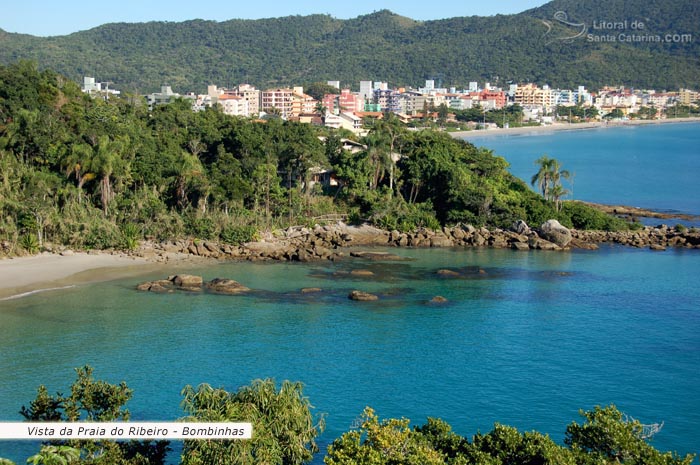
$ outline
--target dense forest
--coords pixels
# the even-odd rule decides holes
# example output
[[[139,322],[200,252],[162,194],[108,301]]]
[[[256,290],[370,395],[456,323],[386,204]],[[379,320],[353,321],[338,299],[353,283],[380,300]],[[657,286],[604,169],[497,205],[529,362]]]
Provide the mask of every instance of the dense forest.
[[[356,222],[368,221],[383,228],[405,231],[458,223],[508,228],[520,218],[536,226],[553,217],[569,227],[599,229],[626,229],[627,223],[573,202],[560,202],[561,194],[540,196],[508,172],[506,161],[487,150],[432,130],[409,131],[390,115],[373,123],[368,135],[355,143],[359,150],[345,150],[343,140],[354,135],[276,118],[263,121],[226,116],[215,108],[193,113],[189,102],[183,100],[149,111],[142,97],[128,96],[106,100],[83,95],[76,83],[49,70],[39,71],[34,63],[23,62],[0,68],[0,236],[5,252],[36,251],[47,242],[81,248],[133,248],[143,238],[162,240],[185,237],[216,240],[236,244],[253,239],[257,231],[268,231],[291,225],[313,224],[319,216],[341,213]]]
[[[64,36],[43,38],[0,31],[0,63],[9,64],[23,58],[38,62],[40,69],[52,69],[78,82],[84,75],[113,83],[114,88],[137,93],[150,93],[166,83],[177,92],[204,92],[207,85],[232,86],[245,81],[259,87],[302,85],[317,81],[336,80],[357,90],[360,80],[389,81],[389,85],[417,86],[432,78],[446,86],[465,87],[469,81],[487,81],[506,88],[509,82],[534,82],[569,89],[582,84],[594,90],[605,84],[675,90],[681,87],[697,88],[700,71],[700,6],[695,0],[584,0],[555,0],[539,8],[514,15],[458,17],[432,21],[415,21],[384,10],[344,21],[325,15],[254,20],[190,21],[180,23],[158,22],[135,24],[110,24]],[[562,12],[569,23],[584,24],[593,36],[628,34],[662,37],[662,42],[625,40],[595,42],[585,36],[567,40],[577,30],[554,18],[562,19]],[[629,22],[625,30],[595,30],[593,24],[598,21]],[[643,22],[644,29],[631,29],[630,23]]]
[[[584,422],[571,422],[566,428],[563,446],[558,444],[547,435],[537,431],[521,432],[513,427],[496,423],[489,433],[478,432],[470,438],[456,434],[448,423],[438,418],[428,418],[424,425],[411,427],[408,419],[382,419],[368,406],[364,411],[358,425],[331,442],[324,458],[325,465],[565,465],[691,465],[695,456],[660,452],[651,445],[641,423],[623,414],[613,405],[580,412]],[[326,425],[323,414],[317,413],[303,392],[303,383],[285,381],[278,387],[273,379],[255,381],[232,392],[205,384],[184,387],[181,393],[185,421],[221,422],[251,422],[254,436],[249,440],[185,440],[180,459],[182,465],[240,464],[257,465],[301,465],[310,462],[320,449],[316,441]],[[94,379],[91,366],[76,369],[77,377],[68,395],[50,394],[46,386],[39,386],[35,400],[20,409],[26,421],[129,421],[130,413],[125,406],[134,393],[124,382],[117,385]],[[74,440],[44,444],[27,462],[32,464],[155,465],[174,463],[168,454],[172,449],[167,441],[132,441],[126,442]],[[0,458],[0,465],[15,465],[8,460]]]

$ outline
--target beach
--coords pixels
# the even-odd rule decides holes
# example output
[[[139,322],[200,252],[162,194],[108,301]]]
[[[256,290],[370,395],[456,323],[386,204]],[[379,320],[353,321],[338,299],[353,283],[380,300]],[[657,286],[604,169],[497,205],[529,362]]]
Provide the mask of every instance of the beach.
[[[128,275],[143,271],[148,271],[153,265],[143,258],[103,253],[90,254],[84,253],[76,253],[66,256],[55,254],[44,253],[33,256],[0,260],[0,300],[16,297],[39,291],[70,287],[78,284],[108,280],[121,276]]]
[[[628,126],[655,125],[662,124],[700,122],[700,117],[691,117],[689,118],[657,119],[653,120],[630,120],[624,121],[594,122],[567,124],[569,123],[556,123],[547,125],[506,128],[479,130],[459,131],[449,133],[456,138],[464,138],[497,135],[517,135],[535,133],[541,133],[555,131],[565,131],[608,128],[612,128]]]

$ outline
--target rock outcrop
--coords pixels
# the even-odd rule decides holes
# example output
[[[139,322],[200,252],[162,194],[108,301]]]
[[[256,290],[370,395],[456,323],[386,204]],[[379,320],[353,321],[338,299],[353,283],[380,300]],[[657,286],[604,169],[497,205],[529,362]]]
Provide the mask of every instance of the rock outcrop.
[[[547,221],[540,226],[539,233],[542,238],[562,248],[567,246],[571,242],[572,236],[571,231],[567,228],[563,226],[556,220],[551,219]]]
[[[208,258],[257,261],[264,260],[297,261],[337,260],[346,259],[343,249],[347,247],[368,246],[410,247],[425,248],[431,247],[506,248],[517,250],[564,250],[573,248],[596,249],[600,243],[612,243],[630,246],[649,248],[654,245],[656,249],[675,247],[700,249],[700,231],[665,226],[645,227],[635,231],[610,232],[569,230],[553,219],[544,223],[538,231],[529,228],[523,220],[514,224],[512,230],[477,228],[471,225],[459,225],[435,231],[422,229],[409,233],[394,231],[384,231],[368,226],[356,227],[339,224],[313,228],[295,227],[268,234],[263,240],[240,245],[218,244],[210,241],[184,240],[142,244],[133,254],[159,262],[203,257]],[[379,261],[402,260],[407,258],[388,253],[371,251],[351,251],[350,256],[356,259]]]
[[[236,295],[250,291],[250,289],[233,280],[225,278],[216,278],[204,284],[202,276],[183,274],[170,276],[166,279],[146,282],[140,284],[135,288],[140,291],[144,291],[160,293],[172,293],[177,291],[190,292],[199,292],[203,290],[214,293],[221,294]]]

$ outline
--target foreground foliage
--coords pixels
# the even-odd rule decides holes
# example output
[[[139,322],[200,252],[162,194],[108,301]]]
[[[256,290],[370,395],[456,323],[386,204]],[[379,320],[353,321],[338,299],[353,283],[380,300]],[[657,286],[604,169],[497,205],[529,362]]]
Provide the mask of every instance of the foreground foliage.
[[[221,422],[231,421],[252,423],[254,434],[250,441],[209,441],[185,440],[182,456],[182,465],[205,465],[218,463],[235,464],[273,464],[298,465],[309,462],[318,450],[315,439],[324,427],[323,417],[315,419],[311,412],[312,407],[307,398],[302,395],[303,384],[284,381],[278,391],[273,380],[257,380],[233,393],[204,384],[197,387],[188,386],[181,392],[184,397],[182,407],[189,415],[185,420],[194,421]]]
[[[424,425],[412,428],[408,419],[380,419],[373,409],[367,407],[362,414],[360,427],[344,433],[329,446],[324,462],[328,465],[548,465],[626,464],[635,465],[690,465],[695,457],[659,452],[645,440],[641,422],[627,419],[614,405],[579,412],[585,420],[582,424],[572,422],[567,428],[563,445],[557,444],[547,435],[536,431],[521,433],[516,428],[496,423],[491,432],[474,434],[471,441],[453,432],[449,424],[440,419],[428,418]],[[252,440],[185,440],[181,458],[182,465],[235,464],[298,465],[310,462],[318,449],[315,439],[324,429],[324,417],[312,414],[313,407],[303,393],[303,384],[284,381],[278,389],[273,379],[257,380],[233,393],[204,384],[197,387],[187,386],[182,391],[182,407],[187,415],[182,420],[209,422],[251,422],[254,426]],[[78,377],[71,387],[71,396],[50,396],[44,386],[39,387],[36,398],[20,412],[28,421],[129,421],[129,412],[123,407],[133,392],[123,383],[116,385],[92,379],[93,368],[87,366],[76,369]],[[161,465],[169,449],[166,443],[117,443],[109,441],[72,441],[66,444],[45,444],[38,453],[26,461],[35,465],[84,464]],[[10,460],[0,458],[0,465],[14,465]]]

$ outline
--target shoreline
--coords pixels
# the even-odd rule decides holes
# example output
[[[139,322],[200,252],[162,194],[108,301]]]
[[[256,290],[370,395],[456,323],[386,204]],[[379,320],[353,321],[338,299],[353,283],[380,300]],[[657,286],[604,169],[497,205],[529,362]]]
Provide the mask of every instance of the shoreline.
[[[605,122],[570,123],[556,123],[549,125],[529,126],[510,128],[487,129],[451,132],[449,133],[452,137],[467,140],[472,137],[484,137],[510,135],[543,134],[551,132],[570,131],[598,129],[618,128],[622,127],[667,124],[694,123],[700,123],[700,117],[691,117],[687,118],[680,118],[645,120],[636,120]]]
[[[114,255],[108,252],[89,253],[77,252],[71,255],[44,253],[32,256],[10,258],[0,260],[0,301],[10,300],[42,292],[71,288],[81,284],[111,280],[124,276],[129,276],[148,271],[151,267],[149,262],[145,259],[124,254]]]
[[[168,276],[185,267],[189,269],[222,261],[294,261],[303,262],[344,260],[348,251],[354,248],[368,247],[429,248],[436,247],[513,249],[514,253],[537,250],[566,251],[573,249],[596,250],[599,244],[607,243],[654,250],[677,248],[700,249],[700,232],[662,227],[646,227],[642,230],[614,232],[570,230],[570,240],[560,246],[538,229],[517,227],[519,231],[479,228],[468,225],[443,228],[437,231],[421,230],[411,233],[383,230],[366,225],[352,226],[339,224],[310,228],[296,227],[270,234],[263,241],[234,246],[206,241],[182,240],[157,243],[143,242],[135,251],[127,253],[100,252],[60,254],[43,253],[35,256],[0,260],[0,301],[17,299],[38,293],[72,288],[82,284],[100,282],[143,275],[166,269]],[[383,259],[384,254],[376,253],[374,259]],[[349,256],[357,257],[356,253],[350,251]]]

